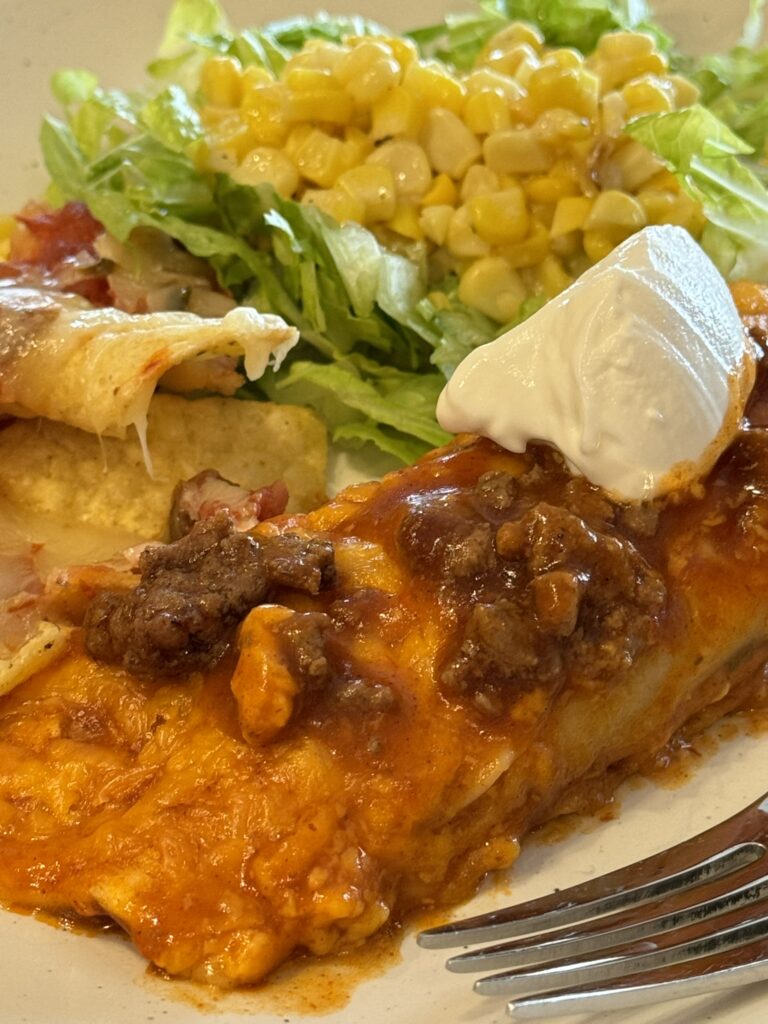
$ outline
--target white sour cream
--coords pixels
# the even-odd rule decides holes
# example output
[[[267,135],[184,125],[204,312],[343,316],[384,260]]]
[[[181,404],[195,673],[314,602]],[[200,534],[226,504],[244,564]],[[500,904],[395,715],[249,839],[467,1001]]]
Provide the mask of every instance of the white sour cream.
[[[582,474],[621,500],[644,500],[687,485],[705,474],[736,433],[754,377],[755,355],[724,279],[703,251],[684,229],[673,226],[648,227],[629,239],[521,325],[474,351],[462,362],[439,398],[437,413],[440,424],[451,432],[469,432],[489,437],[510,451],[523,452],[529,441],[544,441],[560,449],[572,471]]]

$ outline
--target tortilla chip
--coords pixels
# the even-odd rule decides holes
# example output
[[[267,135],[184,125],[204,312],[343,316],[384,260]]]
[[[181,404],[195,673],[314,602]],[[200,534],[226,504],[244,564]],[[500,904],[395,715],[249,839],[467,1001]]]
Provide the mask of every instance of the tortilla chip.
[[[14,652],[7,657],[0,657],[0,696],[7,694],[15,687],[50,664],[64,653],[68,647],[70,635],[74,632],[71,627],[61,626],[48,621],[40,621],[26,641]]]
[[[299,407],[212,397],[193,400],[158,393],[149,405],[148,446],[153,475],[148,471],[137,435],[123,440],[104,438],[48,420],[17,420],[0,431],[0,497],[32,517],[49,517],[64,526],[82,525],[119,530],[137,540],[164,538],[172,494],[177,483],[211,467],[228,479],[252,490],[282,479],[289,490],[288,511],[306,511],[324,501],[327,452],[326,429],[313,412]]]

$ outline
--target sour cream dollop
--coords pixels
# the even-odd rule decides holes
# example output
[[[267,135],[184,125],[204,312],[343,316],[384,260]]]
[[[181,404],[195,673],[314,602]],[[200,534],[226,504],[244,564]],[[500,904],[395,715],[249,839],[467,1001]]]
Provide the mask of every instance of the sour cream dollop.
[[[570,468],[622,500],[639,501],[687,486],[705,474],[736,433],[755,375],[755,350],[744,329],[726,283],[710,259],[683,228],[659,225],[636,233],[525,322],[465,357],[439,398],[437,416],[445,430],[481,434],[513,452],[523,452],[529,440],[547,442],[561,451]]]

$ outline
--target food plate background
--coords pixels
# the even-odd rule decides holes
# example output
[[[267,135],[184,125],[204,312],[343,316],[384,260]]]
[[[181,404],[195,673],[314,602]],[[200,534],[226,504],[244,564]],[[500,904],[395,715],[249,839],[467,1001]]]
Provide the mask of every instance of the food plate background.
[[[322,966],[271,991],[210,998],[201,990],[153,978],[129,944],[113,936],[91,938],[55,929],[24,916],[0,912],[0,1023],[5,1024],[233,1024],[273,1024],[323,1021],[327,1024],[489,1024],[505,1020],[504,1001],[473,996],[470,977],[445,973],[442,953],[418,950],[410,933],[388,969],[364,971],[345,1006],[338,995],[347,985],[343,965]],[[51,107],[47,84],[52,71],[63,65],[88,67],[104,76],[105,85],[139,84],[143,66],[157,42],[166,11],[164,0],[0,0],[0,212],[9,212],[40,191],[45,180],[36,143],[40,114]],[[619,794],[620,814],[609,822],[573,832],[554,845],[529,842],[508,884],[491,886],[464,911],[475,913],[570,885],[671,845],[729,815],[768,789],[768,731],[761,736],[734,735],[706,756],[686,785],[670,788],[651,783],[632,784]],[[680,1001],[644,1010],[568,1019],[580,1024],[701,1024],[762,1024],[768,1017],[768,982],[714,998]],[[728,47],[735,41],[747,0],[659,0],[655,9],[683,46],[691,52]],[[434,21],[446,9],[441,0],[422,0],[418,7],[403,0],[356,0],[354,10],[400,29]],[[228,0],[226,7],[234,22],[243,25],[308,11],[307,0]],[[336,479],[377,467],[341,462]],[[351,3],[326,3],[329,10],[350,11]],[[319,1011],[307,1008],[314,999]],[[355,966],[347,973],[360,977]]]

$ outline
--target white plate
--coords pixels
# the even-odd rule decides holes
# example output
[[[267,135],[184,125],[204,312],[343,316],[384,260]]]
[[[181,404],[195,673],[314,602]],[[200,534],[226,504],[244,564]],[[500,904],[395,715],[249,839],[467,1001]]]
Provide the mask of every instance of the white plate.
[[[319,999],[319,1012],[331,1005],[322,990],[342,991],[346,984],[338,966],[319,966],[270,992],[211,998],[192,987],[153,979],[128,944],[112,937],[90,939],[48,927],[29,918],[0,913],[0,1023],[5,1024],[196,1024],[236,1024],[247,1019],[252,1024],[321,1019],[327,1024],[490,1024],[504,1019],[504,1002],[473,996],[468,978],[445,973],[442,954],[418,950],[411,934],[403,942],[399,962],[355,986],[347,1005],[327,1013],[307,1011],[312,999]],[[106,3],[102,0],[0,0],[0,211],[11,211],[44,187],[36,143],[40,114],[51,106],[47,86],[50,73],[61,65],[86,66],[100,73],[108,85],[139,83],[144,62],[151,54],[164,18],[164,3],[152,0]],[[738,737],[722,744],[684,787],[671,790],[648,784],[631,787],[619,798],[623,809],[617,819],[551,846],[529,844],[514,872],[512,884],[478,896],[466,910],[477,914],[502,901],[525,899],[575,883],[670,845],[727,816],[768,788],[767,738]],[[726,1024],[763,1024],[768,1014],[768,983],[711,999],[685,1000],[642,1011],[572,1019],[579,1024],[695,1024],[711,1020]],[[746,1],[660,0],[656,7],[690,51],[732,44]],[[440,0],[422,0],[416,9],[403,0],[353,0],[355,9],[400,28],[432,22],[446,7]],[[308,10],[303,0],[229,0],[228,9],[235,23],[244,24]],[[329,3],[330,10],[350,10],[346,3]]]

